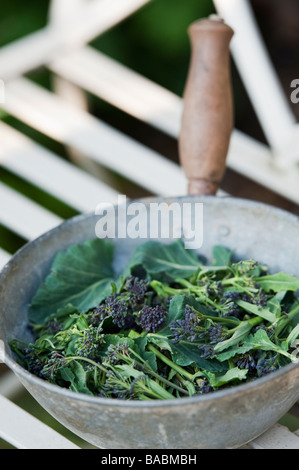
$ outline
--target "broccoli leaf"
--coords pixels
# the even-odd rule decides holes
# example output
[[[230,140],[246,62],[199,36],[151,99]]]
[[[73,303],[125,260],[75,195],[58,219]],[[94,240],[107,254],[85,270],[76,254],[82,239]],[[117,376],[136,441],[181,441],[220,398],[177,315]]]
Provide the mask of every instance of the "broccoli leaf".
[[[267,275],[256,278],[254,280],[261,288],[267,292],[272,291],[276,292],[287,291],[296,291],[299,287],[299,279],[293,276],[281,272],[271,275]]]
[[[229,370],[224,374],[217,374],[209,373],[208,371],[207,375],[209,379],[210,385],[214,388],[216,388],[224,385],[232,381],[237,380],[242,380],[246,379],[247,374],[249,370],[242,369],[238,369],[240,368],[236,367]]]
[[[173,361],[180,366],[187,366],[193,363],[197,364],[200,368],[208,370],[212,372],[219,372],[227,369],[225,364],[221,364],[216,360],[203,358],[197,345],[193,345],[192,343],[182,341],[178,344],[174,344],[171,339],[172,333],[170,326],[172,322],[183,318],[186,305],[192,306],[198,309],[202,307],[200,305],[193,296],[189,296],[177,295],[170,301],[169,312],[166,324],[157,334],[151,334],[147,337],[158,346],[166,350],[170,351]]]
[[[214,351],[217,353],[237,345],[242,341],[244,341],[247,336],[251,330],[253,328],[254,324],[251,319],[247,321],[242,321],[239,325],[239,326],[234,329],[234,332],[232,336],[228,339],[218,343],[214,346]]]
[[[201,369],[211,372],[222,372],[228,369],[227,364],[221,363],[215,359],[207,359],[202,356],[198,347],[189,342],[180,341],[180,343],[176,344],[172,344],[172,360],[177,364],[181,366],[186,367],[194,363]]]
[[[190,276],[199,268],[200,264],[199,260],[195,252],[185,249],[180,239],[168,245],[153,241],[149,241],[139,246],[133,254],[123,275],[124,278],[129,272],[133,272],[135,268],[142,267],[146,272],[147,277],[151,280],[160,280],[182,278],[186,278]]]
[[[60,373],[63,379],[70,382],[70,390],[76,392],[83,393],[89,395],[93,395],[89,389],[87,385],[87,373],[83,366],[77,361],[72,361],[69,366],[62,369]]]
[[[264,351],[271,351],[276,352],[288,358],[289,359],[294,360],[293,356],[280,346],[272,342],[268,336],[266,331],[260,328],[254,335],[250,335],[241,343],[240,347],[236,347],[229,350],[225,353],[217,356],[220,361],[227,360],[237,354],[243,354],[249,351],[253,350],[260,349]]]
[[[166,336],[171,335],[170,325],[172,322],[183,318],[186,305],[192,305],[196,302],[193,296],[176,295],[172,298],[169,305],[169,310],[165,325],[159,332],[159,336],[160,335]]]
[[[66,251],[58,254],[54,261],[50,272],[43,283],[39,288],[33,299],[28,311],[29,319],[35,323],[42,323],[45,318],[68,304],[72,304],[79,312],[83,313],[96,306],[111,293],[111,283],[114,279],[114,273],[112,265],[114,250],[114,246],[108,241],[100,239],[94,239],[81,244],[75,245],[71,247]]]
[[[248,312],[258,316],[272,323],[276,320],[276,315],[269,310],[265,308],[260,307],[254,304],[240,300],[239,300],[235,302],[237,303],[236,304]]]
[[[231,262],[232,252],[223,246],[217,245],[218,246],[214,246],[213,250],[212,259],[212,265],[215,266],[229,266]]]

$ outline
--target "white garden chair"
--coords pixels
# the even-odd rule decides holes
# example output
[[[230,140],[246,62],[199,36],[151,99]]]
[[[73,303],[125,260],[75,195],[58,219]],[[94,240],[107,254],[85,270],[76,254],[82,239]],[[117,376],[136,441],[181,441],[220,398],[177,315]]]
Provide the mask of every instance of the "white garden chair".
[[[156,128],[175,139],[179,137],[182,106],[181,98],[101,53],[88,45],[91,40],[150,2],[152,0],[52,0],[48,26],[0,49],[1,106],[5,111],[27,125],[67,147],[71,153],[85,162],[96,163],[118,173],[153,194],[165,196],[186,194],[186,180],[181,168],[153,150],[112,128],[92,115],[86,107],[85,92],[93,94],[132,116]],[[232,45],[232,53],[269,143],[268,147],[236,130],[233,133],[228,158],[228,167],[298,204],[299,202],[297,153],[292,151],[298,139],[298,128],[263,45],[247,0],[214,0],[216,10],[236,32]],[[99,202],[117,202],[117,191],[104,181],[83,170],[73,163],[67,162],[10,126],[0,121],[0,166],[51,194],[79,212],[93,211]],[[18,448],[76,448],[76,445],[14,404],[12,398],[21,386],[11,373],[7,372],[0,379],[0,437]],[[59,224],[63,220],[42,206],[0,182],[0,223],[26,240],[31,240]],[[299,434],[277,424],[265,434],[249,444],[248,448],[299,448]],[[25,74],[42,65],[56,74],[55,88],[50,92],[26,78]],[[5,264],[13,253],[7,253],[0,245],[0,268]],[[299,404],[290,411],[299,417]]]

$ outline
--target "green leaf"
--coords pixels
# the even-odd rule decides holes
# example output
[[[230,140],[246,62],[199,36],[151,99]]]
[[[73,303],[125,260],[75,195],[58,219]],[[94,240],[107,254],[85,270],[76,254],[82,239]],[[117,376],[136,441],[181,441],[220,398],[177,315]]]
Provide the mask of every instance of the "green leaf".
[[[69,366],[64,366],[66,367],[61,368],[59,372],[60,374],[62,379],[67,382],[74,383],[75,379],[75,375],[74,374]]]
[[[46,317],[69,304],[73,306],[83,313],[96,306],[106,297],[111,293],[111,286],[114,276],[112,265],[114,250],[114,246],[108,241],[100,239],[94,239],[81,244],[72,246],[66,251],[58,254],[53,263],[50,273],[38,290],[29,308],[29,317],[32,322],[41,324]]]
[[[58,309],[57,312],[54,313],[43,319],[44,325],[48,324],[50,322],[55,319],[56,319],[61,323],[63,322],[64,326],[64,330],[70,327],[75,321],[73,314],[77,314],[79,313],[77,309],[72,304],[68,304],[63,307]]]
[[[165,350],[172,351],[172,344],[167,338],[162,335],[160,335],[155,333],[153,334],[149,334],[145,337],[149,343],[152,343],[159,347],[160,349]]]
[[[216,355],[217,358],[220,362],[227,361],[233,357],[238,354],[244,354],[250,350],[251,348],[251,346],[247,347],[239,346],[238,345],[230,348],[226,351],[222,353]]]
[[[276,316],[277,319],[281,314],[281,303],[285,296],[287,292],[288,291],[283,291],[279,292],[268,300],[267,305],[268,309]]]
[[[91,395],[93,395],[91,391],[89,389],[87,385],[87,373],[83,366],[77,361],[72,361],[69,367],[73,375],[71,375],[69,371],[67,375],[69,381],[71,381],[70,390],[77,392],[86,394]]]
[[[160,280],[180,278],[186,278],[192,275],[197,270],[200,265],[197,255],[191,250],[185,249],[180,239],[168,245],[153,241],[147,242],[139,246],[133,254],[123,275],[124,278],[136,268],[141,266],[146,272],[147,275],[150,280]]]
[[[227,369],[227,364],[221,363],[214,359],[207,359],[201,356],[198,346],[182,341],[177,344],[172,344],[172,359],[176,364],[181,366],[186,367],[194,363],[201,369],[212,372],[221,372]]]
[[[239,300],[235,302],[237,303],[236,304],[245,310],[246,312],[251,313],[264,319],[272,323],[275,322],[276,318],[277,318],[276,315],[269,310],[265,308],[260,307],[254,304],[240,300]]]
[[[249,370],[241,369],[237,367],[236,367],[229,370],[224,374],[218,375],[220,374],[215,374],[207,373],[207,375],[209,379],[210,384],[213,388],[217,388],[235,380],[242,380],[246,379],[247,374]]]
[[[296,291],[299,287],[299,279],[293,276],[281,272],[271,275],[267,275],[256,278],[254,280],[261,288],[267,292],[272,291],[276,292],[287,291]]]
[[[232,336],[228,339],[218,343],[214,346],[214,351],[217,353],[222,351],[228,348],[238,345],[241,341],[245,340],[246,337],[252,328],[254,326],[252,321],[248,320],[250,321],[245,321],[241,322],[239,326],[235,328],[235,330]]]
[[[294,359],[291,354],[287,352],[278,345],[272,342],[268,336],[266,331],[260,328],[253,336],[251,335],[244,341],[243,346],[248,348],[248,352],[251,349],[261,349],[265,351],[273,351],[283,355],[287,357],[292,360]]]
[[[159,336],[167,336],[171,335],[170,324],[173,322],[183,318],[186,305],[190,305],[188,304],[194,302],[193,296],[176,295],[170,300],[168,315],[166,319],[165,325],[159,332]]]
[[[289,334],[286,340],[287,349],[298,337],[299,335],[299,323]]]
[[[149,338],[148,336],[142,337],[140,336],[139,338],[135,339],[135,345],[136,345],[138,349],[136,351],[136,347],[133,348],[140,356],[144,361],[146,361],[154,372],[157,372],[157,363],[156,356],[153,352],[149,351],[146,350],[146,348],[147,344],[151,342],[155,342],[153,338]]]
[[[232,252],[223,246],[217,245],[218,246],[214,246],[213,250],[212,259],[212,265],[215,266],[229,266],[231,262]]]
[[[130,348],[134,348],[135,343],[133,339],[127,336],[126,336],[119,334],[105,334],[104,340],[104,344],[102,345],[101,346],[101,356],[104,356],[108,350],[109,346],[112,345],[116,346],[115,345],[124,343],[128,345]]]

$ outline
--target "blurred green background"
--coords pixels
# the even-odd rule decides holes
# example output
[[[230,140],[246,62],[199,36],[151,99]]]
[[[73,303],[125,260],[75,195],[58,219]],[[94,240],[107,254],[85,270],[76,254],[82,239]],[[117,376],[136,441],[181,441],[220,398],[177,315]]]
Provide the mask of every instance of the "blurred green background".
[[[190,56],[190,48],[187,30],[189,25],[196,20],[215,12],[212,0],[153,0],[150,4],[91,43],[94,47],[177,94],[182,97],[188,69]],[[291,80],[298,77],[299,61],[298,57],[299,43],[298,27],[299,17],[299,0],[251,0],[252,5],[263,36],[286,95],[288,95]],[[41,28],[47,24],[49,0],[1,0],[0,33],[0,47]],[[99,99],[88,95],[89,108],[92,113],[123,132],[146,144],[171,159],[178,162],[177,141],[125,114]],[[265,138],[233,61],[232,62],[232,73],[235,107],[235,127],[264,142]],[[268,202],[299,214],[297,206],[252,182],[228,170],[223,183],[223,188],[234,195]],[[0,180],[64,218],[75,215],[76,211],[50,195],[0,167]],[[41,134],[8,115],[0,109],[0,119],[14,127],[66,159],[71,158],[63,146]],[[35,403],[26,392],[16,398],[16,402],[64,434],[78,442],[77,438],[63,428]],[[26,242],[22,238],[8,230],[0,224],[0,246],[12,254]],[[139,197],[145,195],[144,190],[131,184],[117,175],[110,174],[109,178],[116,187],[130,197]],[[53,77],[44,67],[29,73],[31,79],[51,90]],[[299,429],[299,420],[288,417],[281,421],[287,422],[292,429]],[[299,107],[290,104],[293,108],[294,114],[299,118]],[[0,448],[9,448],[8,444],[0,442]]]

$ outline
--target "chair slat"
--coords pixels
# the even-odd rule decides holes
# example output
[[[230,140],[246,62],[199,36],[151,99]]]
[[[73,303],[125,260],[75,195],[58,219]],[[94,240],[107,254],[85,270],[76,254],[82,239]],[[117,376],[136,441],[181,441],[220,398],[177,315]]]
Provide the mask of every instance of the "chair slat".
[[[177,138],[180,132],[180,124],[183,107],[182,99],[168,90],[91,47],[86,46],[62,57],[52,62],[48,65],[50,69],[71,82],[112,104],[112,105],[174,137]]]
[[[246,89],[268,142],[278,157],[288,159],[288,146],[292,133],[299,132],[296,128],[296,119],[291,107],[289,98],[284,91],[260,32],[254,13],[249,0],[240,1],[233,4],[224,0],[213,0],[219,14],[234,30],[236,39],[231,42],[231,51]],[[298,158],[297,151],[292,153]]]
[[[4,106],[7,111],[40,131],[89,157],[140,185],[155,194],[164,195],[182,195],[186,193],[186,179],[180,166],[170,161],[154,151],[116,130],[84,111],[78,109],[46,90],[24,78],[20,78],[7,84],[6,89],[6,101]]]
[[[2,80],[7,81],[22,75],[51,61],[64,52],[68,52],[90,41],[132,14],[137,10],[147,4],[151,0],[97,0],[85,5],[84,11],[77,15],[73,15],[71,10],[68,16],[68,21],[50,23],[45,27],[5,46],[1,48],[0,55],[0,75]]]
[[[4,225],[24,238],[30,240],[35,238],[53,228],[62,222],[61,218],[50,212],[26,197],[20,194],[3,183],[0,183],[0,222]]]
[[[286,450],[295,449],[299,449],[299,437],[294,433],[290,431],[287,427],[277,424],[263,434],[249,443],[248,442],[248,446],[252,449],[281,449]]]
[[[1,143],[0,152],[0,165],[27,180],[65,202],[80,212],[93,211],[99,202],[116,202],[117,194],[111,187],[101,182],[78,168],[74,165],[65,161],[9,126],[0,122],[0,139]]]
[[[14,446],[19,449],[79,449],[79,447],[28,413],[4,397],[0,395],[0,414],[1,418],[0,437]]]

